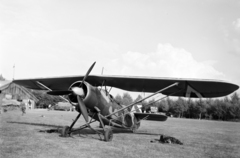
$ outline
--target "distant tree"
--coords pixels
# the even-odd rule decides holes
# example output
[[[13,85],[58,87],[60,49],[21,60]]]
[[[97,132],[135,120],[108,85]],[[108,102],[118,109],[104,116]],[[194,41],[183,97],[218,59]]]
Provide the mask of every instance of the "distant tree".
[[[232,103],[231,110],[232,114],[234,115],[234,119],[240,119],[240,99],[239,95],[235,92],[231,97],[231,105]]]
[[[1,73],[0,77],[0,81],[5,81],[5,79],[2,75]]]
[[[204,102],[201,98],[197,101],[196,102],[196,112],[198,113],[199,117],[199,119],[203,119],[202,118],[205,114],[207,110],[206,108],[207,106],[205,100]]]
[[[230,114],[229,116],[230,112],[229,114],[229,109],[230,109],[232,105],[231,106],[230,102],[226,102],[223,100],[222,100],[218,103],[220,103],[219,106],[221,106],[222,114],[222,120],[226,121],[227,120],[231,119]]]
[[[119,104],[123,104],[123,100],[121,96],[122,95],[117,94],[115,97],[115,99]]]
[[[224,120],[229,120],[234,119],[235,115],[234,117],[234,112],[232,110],[234,109],[232,107],[234,106],[232,105],[230,100],[227,96],[225,97],[224,98],[222,102],[222,107],[223,105],[222,109],[223,108],[225,112]]]
[[[172,107],[171,106],[172,110],[171,108],[172,111],[175,115],[176,116],[180,118],[180,116],[181,118],[184,111],[184,101],[181,97],[177,97],[179,98],[175,101],[175,105],[174,103]]]
[[[127,105],[126,106],[131,104],[132,102],[133,104],[133,100],[130,94],[126,92],[125,94],[124,92],[122,99],[123,105]],[[132,107],[129,107],[128,110],[130,111]]]
[[[191,111],[190,110],[192,106],[193,102],[194,101],[190,98],[187,99],[189,100],[186,100],[187,107],[186,112],[186,116],[184,117],[191,118],[192,116]]]
[[[66,101],[61,98],[57,96],[53,96],[46,94],[46,91],[36,90],[32,90],[32,93],[37,97],[39,101],[36,104],[37,107],[46,108],[47,108],[49,104],[54,105],[59,102],[64,102]]]
[[[148,102],[149,106],[156,106],[156,103],[154,97],[152,100],[151,98]]]
[[[170,98],[168,97],[166,100],[166,102],[169,108],[167,115],[172,115],[176,116],[175,110],[174,105],[175,107],[175,102]]]
[[[221,120],[223,117],[223,110],[221,105],[222,103],[220,99],[215,99],[214,101],[214,105],[212,107],[213,111],[212,109],[213,113],[213,115],[214,119]]]
[[[188,104],[186,100],[181,97],[179,97],[176,101],[175,106],[177,109],[179,117],[186,117],[183,115],[185,115],[188,109]]]
[[[126,93],[123,94],[122,99],[124,105],[128,105],[132,103],[133,101],[133,100],[130,94],[126,92]]]
[[[196,103],[197,105],[196,101],[190,100],[190,102],[188,102],[189,109],[188,107],[189,118],[199,118],[199,107],[197,107]]]
[[[166,99],[162,100],[159,102],[158,111],[159,112],[167,112],[169,109],[169,107],[166,100],[164,100]]]
[[[205,115],[206,118],[211,120],[213,117],[213,113],[211,107],[214,106],[214,100],[210,98],[207,98],[205,102],[206,104],[206,117]]]
[[[234,93],[231,97],[230,95],[230,100],[227,96],[222,99],[206,99],[207,111],[208,112],[206,112],[209,119],[222,120],[229,120],[238,119],[240,115],[240,103],[239,105],[240,99],[237,93]]]
[[[141,95],[138,95],[136,99],[133,101],[136,102],[140,100],[143,99]]]
[[[239,96],[236,92],[232,94],[234,95],[231,96],[231,103],[234,104],[238,104],[240,101],[240,97]]]

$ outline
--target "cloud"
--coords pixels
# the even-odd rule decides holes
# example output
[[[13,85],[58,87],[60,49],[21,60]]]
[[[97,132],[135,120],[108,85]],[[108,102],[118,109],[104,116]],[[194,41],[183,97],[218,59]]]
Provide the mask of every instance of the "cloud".
[[[64,23],[56,23],[50,18],[43,6],[48,6],[39,2],[41,5],[37,3],[21,3],[17,4],[8,2],[7,4],[0,4],[0,13],[4,15],[0,21],[0,40],[1,44],[0,52],[4,52],[3,56],[4,60],[1,64],[3,65],[2,70],[5,76],[12,79],[12,66],[16,64],[15,76],[20,78],[37,77],[76,75],[84,74],[93,61],[98,61],[92,73],[98,74],[101,73],[101,67],[105,68],[105,73],[120,75],[128,75],[168,77],[206,78],[222,78],[223,74],[214,69],[213,64],[207,64],[207,61],[199,62],[194,59],[191,53],[179,48],[175,48],[169,44],[158,44],[157,51],[146,53],[129,51],[123,53],[119,50],[118,45],[106,42],[90,36],[82,36],[88,34],[81,32],[83,30],[73,27],[65,27]],[[53,7],[51,12],[57,11]]]
[[[106,42],[90,36],[82,36],[78,30],[64,30],[48,31],[33,31],[19,32],[14,30],[15,34],[13,35],[5,32],[3,37],[9,37],[1,43],[3,44],[1,49],[5,60],[0,63],[3,65],[3,71],[4,75],[8,78],[12,78],[13,69],[11,65],[16,64],[15,78],[20,78],[56,76],[76,75],[80,75],[85,73],[90,65],[95,61],[100,65],[114,58],[118,52],[118,45]],[[99,74],[101,71],[100,67],[92,71]]]
[[[181,48],[176,48],[169,44],[159,44],[156,52],[145,54],[138,52],[129,52],[122,54],[121,59],[116,59],[109,63],[106,67],[109,67],[106,73],[118,75],[125,75],[148,76],[163,77],[186,78],[195,78],[214,79],[225,78],[224,74],[216,70],[213,66],[216,61],[209,61],[199,62],[194,59],[191,53]]]
[[[223,25],[223,23],[220,28],[220,29],[222,32],[224,36],[223,39],[225,43],[227,48],[229,49],[228,52],[235,55],[239,55],[240,53],[240,18],[237,19],[231,23]]]
[[[0,76],[2,73],[2,59],[3,61],[2,57],[2,53],[0,51]]]
[[[233,21],[233,25],[235,29],[239,34],[240,32],[240,18],[239,18],[235,21]]]
[[[236,52],[240,54],[240,39],[233,39],[232,42],[233,47],[235,51]]]

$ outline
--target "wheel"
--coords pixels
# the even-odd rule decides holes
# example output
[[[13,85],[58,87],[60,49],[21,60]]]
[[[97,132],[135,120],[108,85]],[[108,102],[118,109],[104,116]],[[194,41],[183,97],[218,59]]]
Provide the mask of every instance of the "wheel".
[[[104,132],[104,140],[107,142],[112,141],[113,137],[113,133],[111,129],[110,128],[106,128]]]
[[[140,126],[140,120],[136,118],[134,118],[134,124],[131,129],[134,134]]]
[[[135,133],[137,130],[138,129],[136,125],[134,125],[131,129],[132,133]]]
[[[61,132],[61,136],[64,137],[68,137],[69,135],[69,126],[66,126],[62,128]]]

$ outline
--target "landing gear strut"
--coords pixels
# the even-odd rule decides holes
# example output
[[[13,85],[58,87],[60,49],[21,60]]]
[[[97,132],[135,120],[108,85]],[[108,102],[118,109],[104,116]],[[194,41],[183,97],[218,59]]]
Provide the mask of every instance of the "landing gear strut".
[[[70,127],[68,126],[66,126],[62,128],[61,132],[61,136],[63,137],[67,137],[71,134],[69,133],[70,131]]]
[[[71,132],[72,132],[72,128],[77,121],[81,115],[81,114],[80,112],[73,122],[70,127],[68,126],[63,127],[61,131],[61,135],[62,137],[66,137],[70,136]]]
[[[104,141],[108,142],[111,141],[112,141],[113,137],[113,133],[111,128],[106,128],[102,120],[102,115],[101,117],[100,111],[96,106],[95,109],[97,112],[98,118],[100,122],[100,126],[102,127],[104,132],[103,133],[104,137]]]
[[[109,128],[105,128],[104,135],[104,140],[107,142],[112,141],[113,137],[113,133],[111,129]]]
[[[70,127],[68,126],[63,127],[61,131],[61,135],[62,137],[66,137],[70,136],[73,132],[81,130],[88,127],[89,128],[99,135],[100,139],[101,139],[107,142],[112,141],[113,137],[113,133],[111,128],[109,128],[105,127],[105,126],[102,120],[103,116],[100,114],[100,110],[96,107],[95,108],[97,112],[94,114],[97,114],[100,124],[101,128],[103,128],[103,133],[98,131],[97,131],[90,126],[90,122],[91,123],[96,121],[91,121],[80,127],[76,129],[72,129],[74,125],[81,115],[81,113],[78,114],[78,115],[72,123]],[[101,135],[103,135],[104,139],[102,139]]]

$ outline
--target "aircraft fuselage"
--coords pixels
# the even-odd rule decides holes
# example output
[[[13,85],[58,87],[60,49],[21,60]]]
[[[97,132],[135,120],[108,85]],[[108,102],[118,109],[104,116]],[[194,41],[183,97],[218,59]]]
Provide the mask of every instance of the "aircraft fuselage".
[[[84,102],[89,112],[89,116],[99,121],[99,118],[93,113],[96,113],[96,107],[100,110],[100,114],[103,116],[107,116],[121,109],[126,106],[118,104],[114,98],[104,89],[100,89],[89,84],[90,83],[84,82],[83,87],[82,87],[84,91],[85,95],[83,98],[83,102]],[[127,109],[120,111],[112,115],[107,118],[103,118],[103,123],[106,125],[110,125],[120,127],[136,128],[136,124],[139,124],[139,122],[132,112],[129,113],[128,109]],[[73,105],[77,105],[77,100],[75,96],[73,95],[69,95],[69,99],[72,103]],[[80,81],[73,83],[69,88],[73,87],[78,86],[81,82]]]

